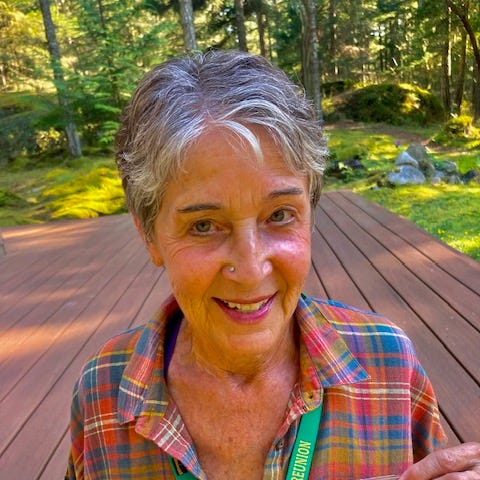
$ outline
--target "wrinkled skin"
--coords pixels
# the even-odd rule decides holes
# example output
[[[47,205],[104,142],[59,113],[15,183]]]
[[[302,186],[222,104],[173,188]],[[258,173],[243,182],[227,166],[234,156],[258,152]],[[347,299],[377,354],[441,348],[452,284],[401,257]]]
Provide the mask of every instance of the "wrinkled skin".
[[[480,480],[480,443],[472,442],[434,452],[410,467],[401,475],[400,480]]]

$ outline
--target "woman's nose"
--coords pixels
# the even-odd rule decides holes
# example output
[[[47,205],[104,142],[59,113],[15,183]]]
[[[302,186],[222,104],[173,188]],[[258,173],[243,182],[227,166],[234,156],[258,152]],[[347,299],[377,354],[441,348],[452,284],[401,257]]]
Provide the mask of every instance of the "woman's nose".
[[[269,275],[272,271],[272,265],[270,255],[271,249],[265,234],[255,225],[248,225],[233,231],[228,263],[233,268],[227,268],[228,276],[233,280],[247,284],[255,284]]]

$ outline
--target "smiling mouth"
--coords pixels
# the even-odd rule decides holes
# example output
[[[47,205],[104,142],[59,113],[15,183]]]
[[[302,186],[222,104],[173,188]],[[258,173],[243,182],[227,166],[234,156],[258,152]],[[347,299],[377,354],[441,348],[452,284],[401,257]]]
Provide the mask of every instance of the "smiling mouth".
[[[243,313],[250,313],[255,312],[263,308],[267,304],[270,298],[260,302],[252,303],[237,303],[221,300],[220,301],[229,308],[237,311]]]
[[[250,314],[262,311],[269,307],[273,301],[275,294],[256,302],[237,302],[229,301],[224,299],[216,298],[215,299],[219,304],[225,308],[238,313],[243,314]]]

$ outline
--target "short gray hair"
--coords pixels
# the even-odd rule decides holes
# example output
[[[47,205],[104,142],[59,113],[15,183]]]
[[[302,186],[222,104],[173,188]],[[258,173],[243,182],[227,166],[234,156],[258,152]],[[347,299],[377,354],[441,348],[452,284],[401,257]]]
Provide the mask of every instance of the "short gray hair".
[[[327,154],[325,139],[310,102],[306,100],[304,91],[290,80],[285,73],[260,56],[234,51],[212,51],[205,54],[196,53],[169,60],[153,68],[140,82],[123,114],[115,142],[115,156],[125,192],[128,210],[138,219],[147,239],[151,238],[155,220],[160,210],[164,194],[168,184],[180,171],[189,147],[211,126],[224,127],[249,143],[261,160],[260,144],[248,127],[261,126],[270,134],[281,151],[286,163],[293,172],[307,176],[312,207],[316,205],[320,195]]]

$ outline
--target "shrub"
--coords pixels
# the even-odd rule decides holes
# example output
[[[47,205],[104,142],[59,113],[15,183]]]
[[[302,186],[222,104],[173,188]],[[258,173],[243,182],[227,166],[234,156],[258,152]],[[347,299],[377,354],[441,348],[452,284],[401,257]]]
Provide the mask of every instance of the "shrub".
[[[337,109],[343,113],[346,117],[355,121],[382,123],[397,125],[413,124],[424,125],[440,122],[444,117],[444,111],[439,100],[431,93],[416,86],[405,84],[384,83],[386,84],[371,85],[361,88],[349,93],[345,94],[343,99],[337,105]]]
[[[448,145],[452,147],[471,149],[478,149],[480,145],[480,129],[473,125],[473,118],[468,115],[460,115],[460,116],[449,119],[445,124],[442,129],[434,138],[434,142],[444,145]]]
[[[0,188],[0,207],[24,207],[27,203],[22,197],[15,193],[9,190],[3,189]]]
[[[340,94],[353,88],[354,84],[353,80],[346,79],[344,80],[339,80],[321,83],[321,89],[322,95],[329,97],[331,96]]]
[[[17,93],[5,93],[0,96],[0,149],[1,155],[0,166],[4,165],[13,158],[22,154],[31,154],[42,150],[51,144],[51,140],[59,134],[52,128],[43,128],[39,127],[45,117],[52,114],[58,108],[55,103],[53,97],[47,95],[43,96],[21,92]]]
[[[466,115],[460,115],[462,116],[455,117],[447,121],[444,127],[445,133],[450,136],[459,136],[468,137],[470,133],[473,123],[473,117]]]

